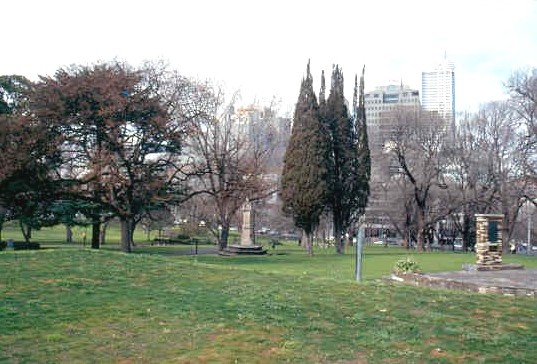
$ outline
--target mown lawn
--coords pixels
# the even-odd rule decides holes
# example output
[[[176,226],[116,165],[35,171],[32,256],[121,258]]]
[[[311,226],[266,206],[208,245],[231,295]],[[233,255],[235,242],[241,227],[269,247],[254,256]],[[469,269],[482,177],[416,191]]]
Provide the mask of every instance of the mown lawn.
[[[31,241],[39,243],[41,247],[45,249],[69,248],[88,248],[91,244],[91,227],[85,227],[77,226],[72,228],[73,234],[72,239],[72,243],[66,243],[66,228],[62,225],[58,225],[53,227],[48,227],[33,231]],[[136,253],[180,254],[189,254],[195,252],[195,245],[181,244],[162,246],[157,245],[155,239],[159,237],[158,231],[152,231],[149,235],[140,228],[137,228],[134,233],[135,249]],[[120,251],[120,227],[118,222],[113,222],[107,226],[105,244],[101,246],[101,249],[106,250]],[[2,235],[2,240],[6,241],[11,238],[15,241],[22,241],[24,240],[17,222],[11,221],[4,224]],[[208,235],[200,238],[201,242],[198,247],[200,251],[203,249],[211,248],[215,245],[205,243],[211,239]],[[182,232],[178,228],[168,232],[172,237]],[[83,239],[85,233],[87,239]]]
[[[200,263],[223,265],[236,269],[244,269],[267,273],[273,273],[320,278],[334,279],[340,281],[355,281],[356,258],[354,248],[348,246],[344,255],[335,254],[335,248],[325,249],[314,247],[314,253],[313,257],[307,257],[303,249],[295,244],[287,243],[274,249],[267,248],[270,257],[260,256],[240,256],[224,258],[212,255],[201,255],[197,257],[187,257],[183,259],[193,259]],[[474,253],[443,252],[430,252],[418,253],[412,250],[407,250],[394,246],[383,247],[370,245],[365,247],[362,262],[362,278],[367,281],[377,279],[390,274],[396,261],[403,258],[410,257],[417,262],[424,272],[437,272],[457,270],[461,270],[464,264],[475,264],[476,259]],[[537,257],[521,255],[509,255],[504,257],[504,263],[520,263],[529,268],[537,268]]]
[[[47,227],[37,230],[33,230],[31,241],[46,245],[53,245],[64,244],[66,237],[66,229],[64,225],[58,225],[51,227]],[[17,241],[22,241],[23,237],[17,221],[10,221],[3,224],[2,240],[6,241],[10,239]],[[83,246],[84,242],[83,236],[86,235],[86,245],[91,245],[91,226],[74,226],[72,229],[73,235],[72,237],[74,246]],[[106,230],[106,245],[111,245],[114,249],[118,246],[120,239],[120,228],[118,222],[112,221]],[[158,237],[158,231],[152,231],[148,236],[141,228],[137,228],[134,233],[134,241],[142,243],[148,243]]]
[[[227,258],[203,255],[199,257],[143,253],[127,255],[114,251],[73,248],[0,252],[0,343],[0,362],[137,363],[276,363],[285,362],[308,363],[476,363],[487,362],[510,363],[537,363],[537,310],[534,299],[493,296],[388,284],[372,278],[391,268],[396,260],[407,253],[398,249],[369,247],[365,255],[365,275],[371,278],[360,285],[352,281],[353,255],[337,256],[319,251],[314,257],[307,257],[297,246],[279,246],[270,256]],[[460,270],[460,264],[474,259],[471,254],[427,253],[413,255],[424,269],[453,266]],[[531,257],[517,256],[527,266],[535,263]]]

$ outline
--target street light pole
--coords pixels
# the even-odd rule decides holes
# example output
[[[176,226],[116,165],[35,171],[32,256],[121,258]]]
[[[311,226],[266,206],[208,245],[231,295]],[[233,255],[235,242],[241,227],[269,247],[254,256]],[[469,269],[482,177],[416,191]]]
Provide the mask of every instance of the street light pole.
[[[532,221],[530,211],[530,207],[529,200],[527,206],[528,206],[527,211],[528,217],[528,221],[527,226],[528,224],[527,237],[527,254],[530,254],[531,252],[531,227]]]
[[[362,271],[363,249],[363,243],[365,234],[364,229],[363,221],[360,221],[359,226],[356,244],[356,260],[355,275],[357,283],[362,281]]]

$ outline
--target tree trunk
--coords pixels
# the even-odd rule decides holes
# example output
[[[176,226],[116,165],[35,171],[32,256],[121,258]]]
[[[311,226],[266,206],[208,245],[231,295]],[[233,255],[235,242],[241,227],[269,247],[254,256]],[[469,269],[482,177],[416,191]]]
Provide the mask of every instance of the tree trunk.
[[[306,250],[309,256],[313,256],[313,233],[309,232],[311,233],[305,233],[304,235],[306,240],[305,243]]]
[[[223,224],[222,229],[218,237],[218,247],[219,251],[222,251],[227,248],[228,244],[229,230],[229,225]]]
[[[467,251],[467,250],[471,243],[471,235],[472,229],[471,225],[472,221],[470,213],[466,211],[464,211],[463,220],[463,251]]]
[[[352,231],[354,230],[352,229],[348,229],[348,231],[346,235],[347,246],[352,247],[354,246],[354,239],[353,241],[354,236]]]
[[[134,219],[132,219],[129,225],[129,233],[130,235],[129,240],[132,247],[136,246],[135,245],[134,240],[134,232],[136,225]]]
[[[121,250],[126,253],[131,253],[132,251],[132,244],[131,240],[132,236],[131,232],[132,226],[132,218],[121,217],[120,221],[121,231]]]
[[[344,254],[345,248],[345,240],[343,236],[343,230],[340,221],[336,221],[336,219],[334,219],[334,236],[336,247],[336,252],[339,254]]]
[[[503,228],[501,232],[502,240],[502,253],[504,256],[510,253],[510,246],[509,242],[511,239],[511,220],[510,209],[504,203],[503,205],[502,212],[504,217],[502,224]],[[531,254],[531,248],[532,247],[528,246],[529,251]]]
[[[29,243],[31,238],[31,227],[25,224],[21,221],[19,221],[19,223],[21,230],[23,236],[26,243]]]
[[[72,229],[70,225],[66,225],[66,243],[70,243],[69,244],[73,242],[73,234]]]
[[[417,251],[422,252],[424,251],[425,229],[425,218],[424,216],[425,210],[418,206],[417,217],[417,230],[416,247]]]
[[[100,227],[101,223],[98,219],[97,220],[93,220],[92,227],[91,249],[99,249],[100,247]]]
[[[345,243],[343,235],[343,226],[342,209],[339,203],[333,207],[332,215],[333,227],[334,241],[336,248],[336,254],[344,254],[345,247]]]
[[[106,232],[109,222],[110,221],[107,221],[102,224],[102,225],[99,236],[99,242],[101,246],[105,244],[106,236]]]

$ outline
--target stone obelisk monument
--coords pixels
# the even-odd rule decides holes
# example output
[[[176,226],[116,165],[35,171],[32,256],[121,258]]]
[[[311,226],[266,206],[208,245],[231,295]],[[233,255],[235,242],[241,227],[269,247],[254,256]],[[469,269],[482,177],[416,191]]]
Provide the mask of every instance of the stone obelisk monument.
[[[243,218],[241,237],[241,246],[255,246],[255,237],[254,230],[255,216],[253,208],[251,201],[247,199],[242,208]]]
[[[239,245],[230,245],[218,254],[223,255],[260,255],[268,253],[261,245],[255,245],[255,235],[254,231],[255,227],[255,216],[253,204],[248,198],[241,208],[242,216],[241,239]]]

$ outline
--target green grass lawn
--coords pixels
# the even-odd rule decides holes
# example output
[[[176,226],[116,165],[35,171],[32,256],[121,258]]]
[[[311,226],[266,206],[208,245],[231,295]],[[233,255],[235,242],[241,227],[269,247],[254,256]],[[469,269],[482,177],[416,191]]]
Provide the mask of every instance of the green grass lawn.
[[[428,363],[537,363],[537,310],[534,299],[484,295],[390,284],[375,280],[390,271],[397,259],[408,254],[399,248],[366,247],[364,259],[364,283],[353,282],[354,256],[351,251],[342,256],[318,248],[311,258],[294,244],[285,244],[263,257],[231,257],[175,255],[174,247],[136,247],[134,255],[108,250],[95,251],[88,248],[71,248],[0,252],[0,343],[0,362],[63,363],[173,362],[182,363]],[[412,254],[425,271],[460,269],[462,264],[474,262],[473,254],[439,253]],[[505,259],[520,262],[528,266],[536,266],[534,257],[510,256]]]
[[[56,226],[43,228],[39,230],[33,230],[31,241],[43,244],[60,244],[66,242],[66,229],[64,225],[58,225]],[[4,224],[2,235],[2,240],[6,241],[10,239],[17,241],[23,241],[23,237],[18,224],[16,221],[11,221]],[[91,226],[76,226],[72,228],[73,234],[73,244],[78,245],[83,245],[83,235],[85,232],[87,245],[91,245]],[[106,242],[113,246],[118,245],[120,240],[120,228],[118,222],[112,222],[107,229],[106,234]],[[147,235],[139,228],[135,230],[134,239],[135,241],[144,243],[148,242]],[[153,231],[149,237],[149,241],[157,237],[157,232]]]
[[[31,241],[39,243],[42,248],[50,249],[71,247],[69,248],[85,248],[91,245],[91,227],[73,227],[73,240],[71,244],[66,244],[66,228],[62,225],[52,227],[48,227],[33,231]],[[179,244],[164,246],[158,246],[154,240],[158,237],[158,233],[154,231],[148,236],[141,228],[137,228],[134,233],[135,249],[135,253],[144,253],[167,254],[173,255],[178,254],[187,254],[195,252],[195,245]],[[120,251],[120,227],[117,222],[113,222],[107,227],[105,244],[100,249]],[[17,241],[22,241],[24,240],[17,222],[11,221],[4,224],[4,228],[2,232],[2,240],[6,241],[10,239]],[[203,237],[203,243],[198,246],[200,250],[212,247],[214,245],[205,243],[210,237]],[[176,229],[169,232],[169,234],[180,234],[180,230]],[[84,245],[83,234],[86,233],[86,240]]]
[[[314,256],[308,258],[303,249],[295,244],[287,243],[274,249],[268,248],[269,257],[261,256],[240,256],[224,258],[210,255],[201,255],[197,257],[186,257],[185,259],[194,259],[199,263],[203,263],[229,266],[235,269],[245,269],[265,273],[275,273],[309,277],[333,279],[341,281],[351,281],[355,280],[356,255],[353,247],[347,247],[346,254],[342,255],[335,254],[335,248],[323,249],[318,247],[314,247]],[[409,256],[416,261],[424,272],[436,272],[458,270],[462,269],[463,264],[475,264],[475,254],[471,253],[443,252],[432,252],[418,253],[412,250],[407,250],[394,246],[383,247],[370,245],[365,247],[362,263],[362,276],[364,280],[374,280],[390,274],[396,261]],[[529,268],[537,268],[537,258],[532,256],[514,255],[509,255],[503,258],[505,263],[520,263]]]

